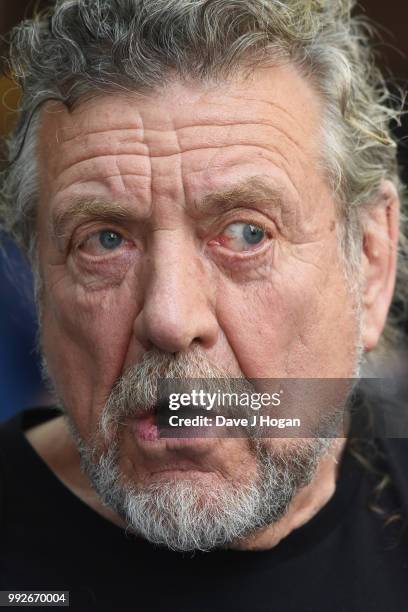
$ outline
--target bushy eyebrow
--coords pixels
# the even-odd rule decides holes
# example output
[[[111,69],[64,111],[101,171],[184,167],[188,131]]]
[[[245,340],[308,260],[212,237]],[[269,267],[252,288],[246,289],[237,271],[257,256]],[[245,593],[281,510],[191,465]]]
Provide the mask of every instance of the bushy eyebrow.
[[[80,197],[73,200],[62,210],[55,212],[52,217],[51,224],[52,235],[58,240],[64,239],[67,227],[72,220],[76,222],[90,219],[97,219],[102,221],[115,222],[120,222],[129,217],[129,212],[122,205],[110,201],[106,201],[94,198],[82,198]]]
[[[193,214],[209,216],[214,215],[239,207],[249,207],[262,204],[265,208],[282,210],[287,204],[281,190],[259,177],[252,177],[228,189],[215,191],[205,196],[199,201],[194,201],[192,205]],[[89,220],[97,220],[115,223],[120,223],[132,217],[137,219],[137,212],[131,210],[117,202],[92,198],[83,198],[79,197],[72,200],[60,210],[53,214],[51,222],[51,229],[53,237],[59,242],[65,240],[68,224]]]
[[[207,195],[201,201],[193,203],[195,211],[202,213],[209,214],[234,208],[238,206],[246,206],[250,207],[256,205],[263,204],[269,208],[284,208],[287,204],[281,190],[259,177],[252,177],[228,189],[214,192]]]

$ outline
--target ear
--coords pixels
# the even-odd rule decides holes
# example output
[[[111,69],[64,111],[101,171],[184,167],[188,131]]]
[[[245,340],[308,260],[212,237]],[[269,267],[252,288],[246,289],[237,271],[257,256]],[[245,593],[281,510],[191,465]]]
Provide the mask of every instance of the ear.
[[[368,207],[364,214],[363,229],[363,284],[362,307],[363,311],[362,338],[365,351],[371,351],[376,347],[384,327],[394,291],[396,274],[399,230],[399,215],[400,203],[397,190],[392,182],[383,180],[377,202]]]

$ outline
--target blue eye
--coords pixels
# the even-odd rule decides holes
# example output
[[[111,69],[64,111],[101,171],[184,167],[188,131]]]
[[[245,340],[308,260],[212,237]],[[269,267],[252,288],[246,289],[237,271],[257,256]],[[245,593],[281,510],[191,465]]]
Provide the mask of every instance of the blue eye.
[[[122,244],[123,240],[122,236],[116,232],[111,230],[104,230],[99,233],[99,241],[102,247],[108,250],[112,250],[118,247]]]
[[[247,223],[237,222],[229,225],[224,232],[223,238],[220,240],[225,247],[237,252],[242,252],[254,250],[254,247],[261,244],[265,240],[266,234],[265,230],[258,226]]]
[[[259,244],[263,239],[265,234],[263,230],[257,226],[245,224],[242,233],[244,239],[248,244],[253,245]]]

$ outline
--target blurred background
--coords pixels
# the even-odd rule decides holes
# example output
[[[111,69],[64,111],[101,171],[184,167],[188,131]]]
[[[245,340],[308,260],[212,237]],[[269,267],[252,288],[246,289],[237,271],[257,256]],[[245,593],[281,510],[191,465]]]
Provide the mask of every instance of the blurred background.
[[[36,318],[32,295],[32,283],[29,269],[19,252],[5,236],[0,236],[0,241],[4,246],[4,252],[0,252],[0,421],[27,407],[49,403],[49,398],[41,383],[39,359],[36,349]],[[393,82],[406,88],[408,81],[408,0],[365,0],[359,3],[360,11],[366,14],[377,24],[382,40],[377,45],[379,61],[388,77],[393,76]],[[22,19],[29,18],[35,9],[44,7],[51,2],[36,0],[0,0],[0,34],[3,38],[9,30]],[[17,108],[19,96],[17,90],[9,80],[0,77],[0,138],[4,138],[12,125],[15,115],[13,109]],[[408,119],[404,119],[402,126],[394,126],[395,132],[399,140],[399,157],[402,179],[408,183],[408,146],[405,142],[408,128]]]

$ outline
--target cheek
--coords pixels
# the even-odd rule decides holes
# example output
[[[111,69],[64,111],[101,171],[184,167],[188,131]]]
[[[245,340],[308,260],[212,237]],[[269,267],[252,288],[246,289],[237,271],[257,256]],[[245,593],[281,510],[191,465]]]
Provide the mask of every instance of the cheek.
[[[100,412],[114,384],[121,372],[132,333],[133,323],[139,307],[134,288],[125,281],[119,286],[101,291],[88,292],[83,287],[71,283],[68,276],[63,276],[51,285],[45,299],[43,310],[42,333],[42,347],[58,393],[67,408],[83,430],[92,429],[90,425]]]
[[[347,377],[353,374],[353,358],[356,341],[356,318],[343,276],[334,256],[331,262],[329,256],[321,269],[299,258],[281,257],[279,264],[270,269],[268,277],[242,285],[225,281],[220,289],[217,310],[220,324],[245,376],[249,378],[302,377],[308,378]]]

